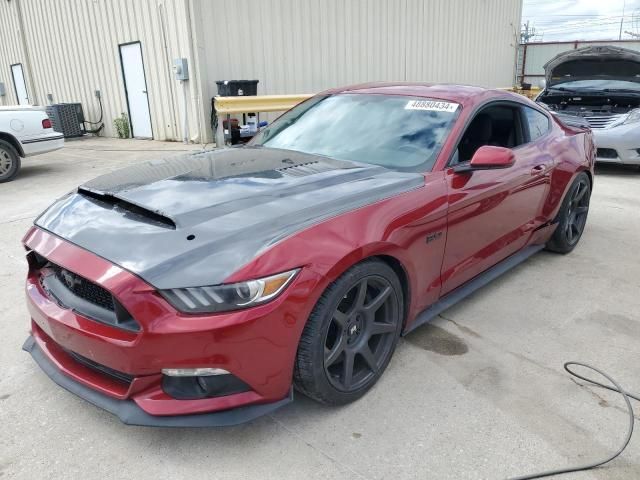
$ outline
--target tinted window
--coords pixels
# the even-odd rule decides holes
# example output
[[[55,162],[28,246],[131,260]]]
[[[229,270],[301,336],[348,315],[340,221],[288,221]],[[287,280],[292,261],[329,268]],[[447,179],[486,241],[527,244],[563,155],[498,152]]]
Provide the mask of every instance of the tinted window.
[[[527,119],[530,135],[530,140],[533,141],[547,133],[549,129],[549,121],[547,117],[543,114],[533,109],[528,107],[524,107],[525,114]]]
[[[501,105],[487,106],[476,115],[467,128],[458,146],[458,163],[470,161],[477,149],[484,145],[499,146],[506,148],[513,148],[523,143],[521,124],[519,120],[519,106]]]
[[[391,95],[340,94],[314,98],[292,109],[255,137],[251,144],[265,147],[291,150],[382,166],[399,171],[427,171],[431,169],[442,145],[460,109],[459,104],[430,99]]]

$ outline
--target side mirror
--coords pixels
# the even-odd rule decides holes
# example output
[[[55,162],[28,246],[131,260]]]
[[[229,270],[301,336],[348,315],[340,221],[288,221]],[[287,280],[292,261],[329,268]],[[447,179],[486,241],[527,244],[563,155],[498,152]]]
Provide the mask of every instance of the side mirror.
[[[511,149],[497,146],[489,146],[485,145],[480,147],[474,154],[470,162],[456,165],[453,168],[456,173],[472,172],[478,170],[486,170],[507,168],[512,166],[515,161],[515,156]]]

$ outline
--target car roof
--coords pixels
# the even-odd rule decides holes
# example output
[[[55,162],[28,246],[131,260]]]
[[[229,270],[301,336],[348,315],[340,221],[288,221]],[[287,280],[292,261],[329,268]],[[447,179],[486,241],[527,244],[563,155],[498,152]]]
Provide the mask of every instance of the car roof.
[[[438,84],[403,82],[375,82],[355,85],[328,90],[323,94],[336,94],[349,93],[366,94],[397,95],[432,98],[459,103],[465,106],[480,103],[490,98],[523,99],[520,95],[500,89],[488,89],[476,86],[453,84]]]

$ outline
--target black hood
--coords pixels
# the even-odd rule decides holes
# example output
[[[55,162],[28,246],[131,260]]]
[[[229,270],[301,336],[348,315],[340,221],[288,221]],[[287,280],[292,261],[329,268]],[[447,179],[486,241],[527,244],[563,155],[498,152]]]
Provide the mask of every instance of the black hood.
[[[256,147],[246,147],[211,151],[136,165],[96,178],[59,200],[36,220],[37,225],[134,273],[159,289],[218,284],[273,244],[319,221],[424,185],[424,176],[414,173],[399,173],[384,168],[284,150]]]
[[[556,56],[544,65],[546,85],[548,87],[571,81],[584,80],[618,80],[631,81],[640,83],[640,53],[636,51],[613,46],[592,46],[564,52]]]

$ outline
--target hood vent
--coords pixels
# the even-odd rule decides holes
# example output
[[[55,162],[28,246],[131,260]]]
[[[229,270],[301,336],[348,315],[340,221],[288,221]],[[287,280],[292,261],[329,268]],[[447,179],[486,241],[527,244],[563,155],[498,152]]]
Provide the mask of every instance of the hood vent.
[[[311,162],[303,163],[281,168],[277,169],[277,171],[285,175],[293,177],[300,177],[307,176],[328,171],[335,170],[336,167],[326,163],[322,163],[318,161],[313,161]]]
[[[79,187],[77,192],[81,195],[97,202],[108,208],[124,210],[126,216],[139,221],[153,225],[176,230],[176,224],[172,219],[166,216],[117,197],[111,194],[98,192],[81,187]]]

